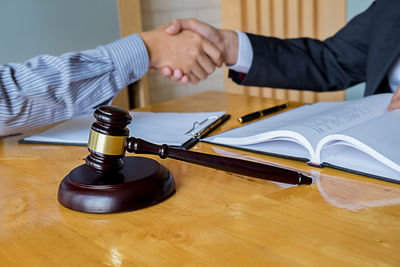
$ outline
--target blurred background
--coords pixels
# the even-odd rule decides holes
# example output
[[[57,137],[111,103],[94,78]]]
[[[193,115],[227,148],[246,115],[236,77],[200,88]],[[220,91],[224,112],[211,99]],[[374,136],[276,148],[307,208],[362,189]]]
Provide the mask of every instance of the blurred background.
[[[0,0],[0,22],[2,26],[2,36],[0,44],[0,63],[21,62],[40,54],[46,54],[59,55],[66,52],[84,50],[94,48],[99,45],[111,42],[130,32],[147,31],[169,22],[175,18],[196,18],[217,27],[224,27],[234,29],[239,28],[243,30],[261,33],[270,33],[280,37],[290,37],[291,26],[285,26],[281,35],[276,29],[281,24],[289,23],[290,10],[297,8],[295,12],[301,17],[308,1],[310,7],[315,6],[321,7],[324,2],[343,2],[339,16],[344,16],[344,21],[339,21],[333,30],[367,8],[374,0],[250,0],[246,1],[234,0],[227,1],[221,0],[86,0]],[[146,100],[139,105],[156,103],[174,98],[209,90],[229,91],[237,93],[244,93],[277,98],[296,98],[296,94],[282,94],[251,88],[234,89],[234,85],[226,81],[226,70],[219,69],[207,79],[196,85],[180,85],[162,77],[156,73],[149,73],[143,90],[147,90]],[[255,28],[252,24],[251,7],[257,12],[268,9],[269,14],[260,13],[261,17],[269,20]],[[363,96],[363,85],[358,85],[345,91],[344,98],[349,99],[357,98]],[[267,31],[262,27],[266,23],[274,23],[269,18],[277,19],[279,11],[281,15],[282,22],[278,22]],[[309,100],[304,96],[299,99],[306,102],[313,102],[321,99],[315,96]],[[124,3],[132,8],[132,11],[125,8],[122,14],[121,7]],[[324,10],[315,9],[314,18]],[[129,21],[134,21],[138,26],[130,27]],[[239,7],[241,11],[238,19],[235,12]],[[298,36],[305,35],[297,31]],[[315,26],[316,31],[322,29]],[[129,25],[123,25],[127,20]],[[320,31],[318,36],[324,36]],[[316,18],[314,23],[319,22]]]

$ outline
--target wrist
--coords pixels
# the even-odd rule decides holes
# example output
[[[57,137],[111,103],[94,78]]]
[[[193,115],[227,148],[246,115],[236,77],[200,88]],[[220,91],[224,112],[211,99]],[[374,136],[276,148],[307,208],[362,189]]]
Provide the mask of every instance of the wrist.
[[[223,44],[224,50],[223,48],[224,54],[224,61],[226,65],[232,65],[236,64],[238,56],[238,47],[239,45],[238,36],[236,32],[231,30],[220,30],[220,31],[222,38]]]
[[[157,36],[153,34],[155,32],[153,31],[148,31],[150,32],[145,32],[139,33],[139,35],[143,41],[146,47],[149,59],[149,62],[150,66],[156,67],[158,63],[157,62],[157,57],[155,51],[156,50],[154,46],[155,45],[157,44],[157,39],[156,41]]]

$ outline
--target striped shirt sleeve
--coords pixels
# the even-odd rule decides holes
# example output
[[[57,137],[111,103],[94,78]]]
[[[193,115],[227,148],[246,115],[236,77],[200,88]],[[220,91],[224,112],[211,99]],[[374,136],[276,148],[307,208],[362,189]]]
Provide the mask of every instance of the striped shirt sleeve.
[[[0,66],[0,136],[17,133],[77,116],[93,112],[95,107],[114,98],[119,91],[126,86],[136,81],[145,74],[149,66],[149,61],[146,47],[139,35],[134,34],[104,46],[100,46],[95,49],[79,52],[67,53],[58,57],[47,55],[38,56],[23,63],[12,63]]]

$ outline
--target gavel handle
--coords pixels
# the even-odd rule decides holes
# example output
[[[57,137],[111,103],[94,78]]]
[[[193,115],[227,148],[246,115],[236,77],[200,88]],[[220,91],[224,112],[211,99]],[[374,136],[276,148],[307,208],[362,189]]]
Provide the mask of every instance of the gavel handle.
[[[131,153],[142,154],[149,154],[158,155],[162,158],[171,158],[208,167],[230,172],[268,180],[273,181],[291,184],[312,184],[312,178],[300,172],[290,170],[278,167],[260,163],[238,159],[191,151],[171,148],[167,145],[162,145],[160,146],[131,136],[127,141],[126,151]]]

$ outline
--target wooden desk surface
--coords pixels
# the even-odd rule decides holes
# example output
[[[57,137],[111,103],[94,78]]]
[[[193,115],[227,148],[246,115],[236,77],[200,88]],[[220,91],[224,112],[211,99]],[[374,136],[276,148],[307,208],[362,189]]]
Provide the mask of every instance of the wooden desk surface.
[[[316,266],[337,265],[400,265],[400,186],[327,168],[315,169],[300,162],[236,151],[199,142],[193,149],[206,152],[258,159],[312,172],[316,179],[314,185],[289,187],[270,182],[228,173],[172,160],[159,160],[173,172],[177,187],[175,195],[155,206],[137,211],[114,214],[88,214],[69,210],[58,204],[56,196],[59,183],[68,172],[82,163],[88,153],[85,147],[17,144],[18,136],[0,140],[0,266],[179,266],[183,265],[222,266],[312,265]],[[183,111],[187,112],[225,110],[232,114],[232,119],[222,126],[220,131],[239,126],[235,119],[240,115],[272,105],[275,101],[213,92],[209,92],[167,102],[142,109],[152,111]]]

